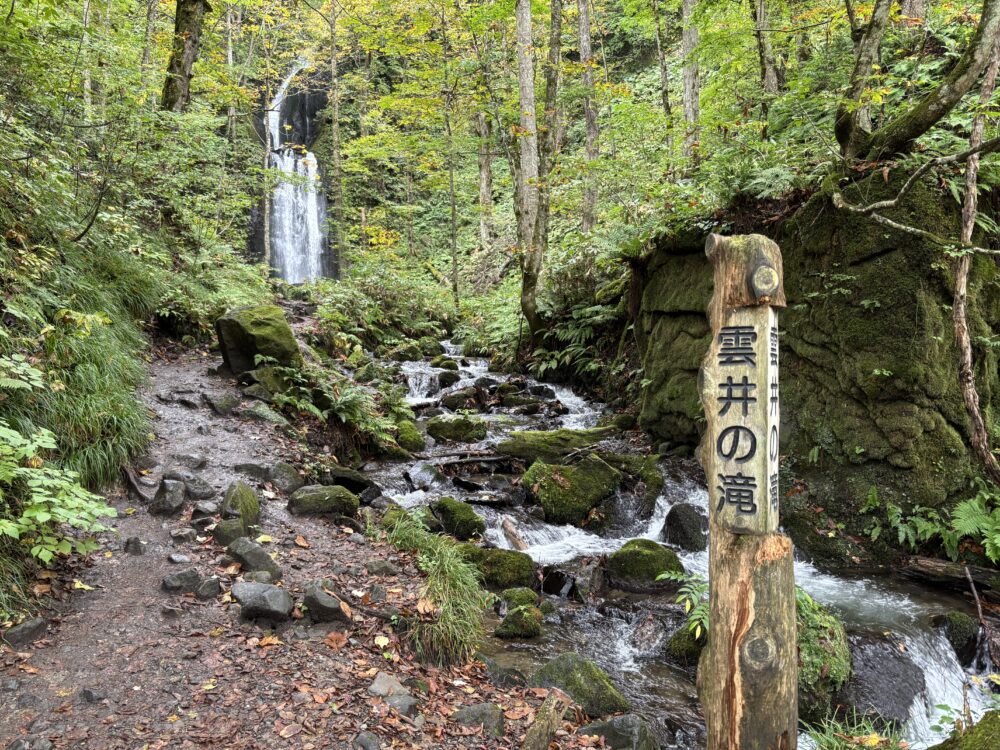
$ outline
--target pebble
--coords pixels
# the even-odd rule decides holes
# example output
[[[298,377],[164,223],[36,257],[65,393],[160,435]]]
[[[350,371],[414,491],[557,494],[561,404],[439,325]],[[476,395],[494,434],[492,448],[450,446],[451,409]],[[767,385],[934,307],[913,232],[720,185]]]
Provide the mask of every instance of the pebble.
[[[102,693],[94,689],[87,687],[89,688],[83,688],[80,692],[80,698],[86,702],[91,703],[98,703],[105,700],[106,696]]]
[[[10,628],[3,633],[3,641],[16,649],[27,645],[43,637],[47,634],[48,626],[48,621],[40,617],[26,620],[21,623]]]
[[[222,591],[222,587],[219,579],[213,577],[203,580],[196,590],[196,597],[200,600],[208,600],[213,599],[220,595]]]
[[[125,542],[123,549],[127,554],[134,555],[141,555],[145,554],[147,543],[136,537],[129,537]]]
[[[175,544],[186,543],[190,543],[196,541],[198,535],[196,530],[192,528],[184,528],[182,529],[176,529],[170,532],[170,535]]]
[[[174,593],[187,593],[196,591],[201,582],[201,578],[198,572],[195,568],[190,568],[180,572],[166,576],[163,580],[161,585],[164,590]]]
[[[168,556],[168,561],[172,564],[187,564],[191,562],[191,558],[186,555],[177,553],[173,553]]]
[[[355,739],[353,745],[354,750],[381,750],[381,745],[376,735],[367,731],[365,731],[358,734]]]

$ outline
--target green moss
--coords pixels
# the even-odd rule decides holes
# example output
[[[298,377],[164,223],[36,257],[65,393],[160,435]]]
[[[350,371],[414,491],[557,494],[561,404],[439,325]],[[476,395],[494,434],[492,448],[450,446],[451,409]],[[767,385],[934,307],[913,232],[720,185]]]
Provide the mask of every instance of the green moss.
[[[356,516],[360,503],[358,497],[343,486],[332,486],[312,485],[295,490],[288,502],[288,509],[292,514],[301,515],[339,515],[351,517]]]
[[[529,587],[515,587],[504,590],[501,594],[501,599],[507,603],[509,607],[514,608],[524,606],[539,606],[540,595]]]
[[[979,631],[979,623],[972,617],[964,612],[952,610],[948,612],[942,617],[945,636],[956,652],[961,655],[969,650],[971,645],[975,644]]]
[[[454,360],[444,355],[436,356],[430,361],[431,366],[441,369],[456,371],[459,369],[458,363]]]
[[[402,449],[412,452],[418,452],[424,450],[426,446],[425,440],[418,430],[413,421],[407,420],[403,420],[397,423],[397,442]]]
[[[387,352],[386,357],[391,360],[399,362],[404,361],[412,361],[421,360],[423,353],[419,345],[414,342],[405,342]]]
[[[450,497],[442,497],[430,506],[436,516],[440,522],[445,532],[461,540],[466,540],[481,537],[485,532],[485,521],[473,509],[468,503],[458,501]]]
[[[797,608],[797,620],[799,663],[798,685],[800,718],[807,723],[819,723],[831,714],[833,694],[847,682],[851,673],[851,656],[843,624],[825,608],[814,602],[803,603],[800,597]]]
[[[519,639],[536,637],[541,634],[542,612],[534,605],[523,605],[512,608],[495,631],[496,636],[503,639]]]
[[[280,307],[273,305],[259,305],[232,310],[217,320],[216,328],[222,354],[227,366],[236,374],[253,369],[257,366],[255,359],[258,355],[268,357],[285,366],[297,366],[303,362],[297,343]]]
[[[540,668],[530,680],[530,685],[534,687],[554,687],[564,690],[578,703],[589,716],[596,717],[629,710],[630,703],[612,683],[608,675],[593,662],[573,653],[566,653],[552,659]]]
[[[663,572],[684,573],[684,568],[676,553],[672,550],[654,541],[646,539],[632,539],[608,558],[606,568],[614,586],[649,588],[657,586],[656,577]]]
[[[628,475],[634,481],[641,481],[645,488],[642,512],[646,514],[653,512],[656,501],[664,488],[664,479],[658,468],[659,455],[646,455],[622,454],[599,452],[599,457],[607,463]]]
[[[1000,711],[994,710],[987,713],[970,729],[966,729],[964,734],[954,736],[928,750],[994,750],[1000,746]]]
[[[432,357],[440,355],[444,353],[444,346],[437,339],[432,336],[422,336],[417,342],[418,345],[423,355]]]
[[[462,416],[438,416],[431,419],[427,424],[427,433],[438,440],[450,440],[458,442],[475,442],[485,439],[487,432],[487,425],[483,420]]]
[[[572,466],[552,465],[537,460],[524,475],[522,484],[542,504],[547,522],[557,524],[582,524],[594,508],[617,488],[622,478],[621,473],[593,454]]]
[[[698,639],[686,624],[671,635],[666,644],[666,651],[673,662],[685,667],[693,667],[697,665],[702,651],[706,643],[704,636]]]
[[[222,509],[223,517],[237,517],[243,521],[245,528],[259,523],[261,511],[259,498],[254,490],[248,485],[242,481],[235,481],[229,485],[225,494]]]
[[[496,447],[499,453],[531,462],[539,460],[549,463],[557,463],[562,458],[581,449],[595,445],[615,432],[614,428],[608,427],[582,430],[562,429],[543,431],[520,431],[510,434],[506,440],[500,442]]]
[[[481,548],[472,544],[465,543],[460,545],[464,556],[479,569],[485,583],[496,589],[508,589],[514,587],[529,587],[535,582],[535,563],[527,554],[515,551],[492,548]]]

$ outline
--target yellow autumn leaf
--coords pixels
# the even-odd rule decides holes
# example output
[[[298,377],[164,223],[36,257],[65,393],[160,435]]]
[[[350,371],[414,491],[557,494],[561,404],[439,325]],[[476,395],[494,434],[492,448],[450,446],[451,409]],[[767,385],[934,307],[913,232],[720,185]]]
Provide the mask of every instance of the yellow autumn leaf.
[[[881,736],[874,732],[861,738],[859,744],[866,747],[878,747],[882,743],[883,739]]]
[[[210,680],[201,685],[201,689],[204,691],[209,691],[214,690],[217,686],[214,680]]]
[[[261,544],[273,542],[273,538],[269,535],[266,534],[262,534],[256,538],[256,542]]]
[[[86,591],[90,591],[94,590],[92,586],[85,584],[78,579],[74,579],[73,584],[73,588]]]
[[[390,643],[390,639],[384,635],[380,635],[375,637],[374,641],[376,646],[380,648],[384,648]]]

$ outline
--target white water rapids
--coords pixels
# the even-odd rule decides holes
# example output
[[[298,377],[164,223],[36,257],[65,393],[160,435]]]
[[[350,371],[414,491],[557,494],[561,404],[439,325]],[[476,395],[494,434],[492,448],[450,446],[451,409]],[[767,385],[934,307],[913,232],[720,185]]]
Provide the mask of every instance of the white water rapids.
[[[937,743],[944,737],[931,728],[940,718],[939,704],[960,710],[963,704],[963,685],[969,678],[941,630],[931,626],[931,616],[956,608],[956,602],[944,595],[886,579],[851,579],[819,571],[808,562],[798,561],[795,566],[796,582],[815,599],[835,611],[851,632],[892,633],[925,677],[925,691],[912,703],[905,733],[915,750]],[[575,649],[602,665],[621,684],[639,712],[650,717],[669,713],[674,706],[693,702],[692,687],[662,666],[662,642],[650,642],[641,630],[642,618],[625,619],[607,615],[602,609],[585,608],[565,617],[542,645],[520,648],[508,645],[526,667],[560,650]],[[515,508],[480,503],[473,507],[486,519],[486,541],[503,548],[512,548],[500,525],[510,517],[528,546],[527,553],[539,564],[572,566],[574,559],[614,552],[631,538],[643,537],[659,541],[665,517],[673,503],[688,502],[707,511],[707,492],[693,481],[673,479],[665,474],[666,484],[650,518],[638,518],[606,536],[576,527],[551,525]],[[480,415],[491,424],[489,438],[476,448],[487,448],[515,429],[581,428],[594,426],[602,408],[560,386],[551,386],[568,411],[555,423],[543,423],[536,417],[513,417],[497,413]],[[435,403],[442,393],[437,380],[440,371],[421,361],[401,364],[409,387],[408,402],[418,409]],[[402,473],[395,467],[392,480],[386,474],[384,491],[406,507],[423,505],[445,494],[477,502],[446,483],[414,491],[401,479]],[[443,392],[468,387],[484,376],[503,381],[505,376],[489,372],[485,360],[463,359],[458,382]],[[678,552],[686,570],[707,576],[707,553]],[[970,707],[977,718],[990,707],[988,698],[975,688],[969,691]],[[700,740],[679,733],[668,747],[690,750],[700,746]],[[453,450],[447,446],[427,450],[428,459],[413,464],[432,463],[435,450]],[[461,360],[458,348],[444,341],[447,354]]]
[[[300,62],[282,83],[268,107],[266,125],[270,154],[270,166],[279,172],[279,180],[271,197],[271,264],[288,283],[298,283],[313,280],[323,275],[322,258],[325,241],[323,230],[325,210],[317,159],[303,144],[285,143],[285,133],[289,127],[282,117],[283,105],[294,78],[305,67]]]

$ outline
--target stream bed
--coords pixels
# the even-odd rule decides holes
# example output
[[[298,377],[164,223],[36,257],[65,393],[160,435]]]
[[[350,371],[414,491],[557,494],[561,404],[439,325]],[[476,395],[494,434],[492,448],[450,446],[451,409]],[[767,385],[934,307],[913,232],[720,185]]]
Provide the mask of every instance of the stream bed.
[[[551,525],[510,498],[518,494],[517,477],[470,458],[457,475],[441,475],[436,467],[448,467],[461,452],[489,458],[493,447],[512,431],[594,427],[605,409],[562,386],[544,384],[517,375],[518,383],[533,393],[544,394],[558,409],[529,414],[522,410],[491,406],[477,416],[488,422],[487,439],[475,444],[433,443],[412,463],[372,465],[368,467],[387,495],[406,508],[425,505],[445,495],[471,503],[486,522],[486,542],[500,548],[514,548],[503,527],[504,521],[513,522],[535,563],[568,573],[563,593],[571,589],[572,578],[590,559],[614,552],[631,539],[639,537],[660,541],[666,514],[676,502],[691,503],[707,515],[707,493],[691,459],[663,458],[658,465],[665,482],[651,513],[644,514],[634,494],[623,491],[615,495],[616,519],[598,534],[574,526]],[[683,750],[704,747],[704,732],[692,671],[671,664],[663,655],[667,637],[684,623],[684,614],[671,595],[657,597],[624,594],[605,600],[577,596],[567,597],[545,591],[557,610],[546,617],[541,637],[523,641],[503,641],[490,636],[481,650],[503,667],[513,667],[528,675],[551,657],[570,650],[592,659],[607,671],[632,704],[633,711],[649,721],[663,746]],[[850,578],[822,572],[803,559],[795,565],[796,584],[839,616],[849,633],[892,634],[899,647],[923,673],[924,688],[911,703],[904,734],[916,750],[935,744],[945,737],[932,729],[944,704],[960,711],[963,704],[963,684],[969,678],[941,629],[932,626],[932,616],[956,609],[968,611],[968,604],[956,596],[890,578]],[[511,380],[511,376],[488,372],[486,360],[462,357],[459,348],[446,340],[445,353],[459,362],[458,380],[442,390],[438,381],[444,371],[420,360],[398,364],[420,427],[433,415],[451,412],[439,404],[442,396],[477,385],[483,390]],[[707,575],[708,553],[676,550],[687,571]],[[969,691],[970,708],[977,719],[988,707],[987,700],[976,688]],[[643,448],[623,438],[612,438],[612,451],[639,454]],[[486,623],[490,633],[497,621]]]

